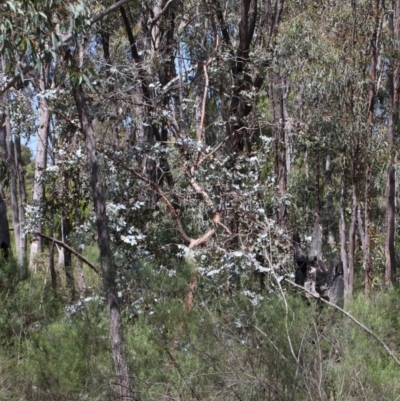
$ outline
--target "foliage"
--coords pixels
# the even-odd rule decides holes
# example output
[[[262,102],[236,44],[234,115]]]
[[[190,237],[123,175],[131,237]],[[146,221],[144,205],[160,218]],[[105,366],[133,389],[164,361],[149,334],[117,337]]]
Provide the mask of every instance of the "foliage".
[[[324,260],[336,255],[349,260],[345,282],[356,295],[345,306],[398,352],[396,288],[386,292],[389,240],[387,167],[397,168],[398,55],[400,47],[399,1],[327,1],[315,5],[305,1],[173,1],[115,2],[10,0],[3,2],[0,18],[0,92],[3,174],[0,179],[14,224],[18,273],[14,260],[1,261],[0,296],[4,306],[0,314],[1,399],[51,400],[114,399],[117,379],[112,375],[107,315],[114,307],[123,318],[127,356],[138,400],[184,399],[189,400],[320,400],[395,399],[400,389],[395,379],[398,368],[370,337],[337,312],[301,301],[284,282],[293,275],[291,237],[296,231],[308,242],[317,216],[324,232]],[[24,239],[46,238],[35,264],[24,281],[21,266],[28,252],[17,232],[21,225]],[[46,137],[31,161],[32,149],[12,147],[20,141],[28,143],[40,131]],[[102,278],[84,266],[85,258],[71,259],[71,248],[85,257],[103,274]],[[371,296],[368,300],[358,295],[363,289]]]
[[[285,302],[274,292],[265,293],[256,299],[249,299],[245,291],[232,295],[212,296],[200,289],[196,295],[195,309],[182,313],[182,300],[190,268],[181,263],[175,265],[175,274],[171,274],[172,267],[143,266],[121,277],[121,285],[127,283],[123,293],[123,313],[126,325],[126,346],[136,385],[136,395],[142,400],[155,400],[179,397],[189,400],[229,400],[238,397],[243,400],[363,399],[395,400],[399,391],[398,368],[374,339],[337,311],[308,304],[287,288],[283,294]],[[53,290],[40,279],[32,279],[29,286],[15,286],[15,291],[3,296],[3,313],[12,312],[7,319],[1,320],[1,332],[9,334],[2,338],[1,367],[2,387],[0,399],[9,400],[17,399],[38,400],[110,399],[113,380],[108,352],[108,321],[104,302],[95,299],[86,301],[82,307],[71,315],[54,296]],[[349,311],[371,328],[396,352],[399,346],[397,333],[400,328],[398,314],[384,313],[398,296],[397,291],[392,291],[366,303],[363,298],[356,298],[349,306]],[[32,301],[44,298],[40,308]]]

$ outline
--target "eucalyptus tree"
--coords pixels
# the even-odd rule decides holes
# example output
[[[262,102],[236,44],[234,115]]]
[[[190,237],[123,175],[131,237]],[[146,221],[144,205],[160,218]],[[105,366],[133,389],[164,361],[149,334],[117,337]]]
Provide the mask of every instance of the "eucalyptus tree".
[[[373,190],[381,179],[377,169],[382,160],[382,134],[388,130],[385,121],[387,114],[385,104],[380,102],[388,76],[382,42],[389,32],[387,21],[388,10],[384,2],[331,2],[321,7],[310,8],[303,2],[288,2],[284,26],[277,38],[277,54],[285,61],[283,70],[288,78],[290,93],[287,108],[297,133],[292,139],[292,155],[295,168],[289,178],[291,192],[306,184],[310,191],[296,196],[298,202],[302,199],[302,206],[310,205],[317,214],[325,213],[322,221],[326,226],[336,219],[339,223],[341,257],[344,263],[346,290],[347,298],[352,294],[356,260],[357,235],[362,241],[366,295],[371,285],[371,237],[373,224],[382,226],[379,213],[371,214]],[[322,160],[329,161],[329,165],[323,178]],[[332,194],[336,194],[340,204],[332,203]]]
[[[28,71],[37,71],[40,75],[39,79],[41,92],[49,88],[46,85],[48,69],[51,63],[55,63],[58,57],[63,56],[68,58],[69,50],[64,47],[69,40],[82,29],[82,34],[87,33],[84,28],[99,21],[108,13],[114,10],[128,1],[120,1],[90,18],[89,13],[89,5],[83,1],[70,2],[67,6],[58,2],[33,3],[26,1],[8,1],[4,6],[4,11],[1,16],[1,49],[10,66],[15,66],[16,75],[11,75],[2,87],[2,94],[18,82],[24,82]],[[82,129],[87,141],[87,152],[91,175],[92,187],[96,213],[99,244],[105,288],[107,294],[110,313],[110,320],[112,352],[114,359],[115,370],[119,380],[117,387],[121,396],[131,396],[132,389],[124,349],[120,311],[114,278],[114,267],[109,249],[109,239],[107,233],[107,218],[96,156],[94,133],[79,80],[74,81],[72,75],[73,90]],[[40,122],[40,129],[43,134],[42,145],[46,146],[46,135],[48,127],[48,103],[41,101],[43,119]],[[46,99],[45,92],[42,98]],[[37,193],[42,193],[40,188]],[[50,44],[47,38],[51,38]],[[40,160],[46,160],[45,156]],[[87,76],[82,73],[83,78]]]
[[[386,186],[386,230],[385,253],[386,262],[385,265],[385,282],[387,286],[395,281],[396,277],[395,229],[396,203],[395,196],[396,198],[396,147],[395,147],[399,121],[399,114],[398,110],[399,104],[400,78],[399,62],[400,40],[400,1],[392,1],[388,16],[391,35],[391,43],[388,45],[390,54],[388,60],[389,64],[388,69],[389,114],[389,118],[387,136],[387,140],[390,152],[390,160],[387,173]]]

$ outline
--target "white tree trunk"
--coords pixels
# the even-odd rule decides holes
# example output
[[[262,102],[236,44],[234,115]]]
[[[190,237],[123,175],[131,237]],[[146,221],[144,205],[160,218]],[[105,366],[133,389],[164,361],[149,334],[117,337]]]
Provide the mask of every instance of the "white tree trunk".
[[[33,192],[33,203],[40,211],[43,203],[44,191],[44,187],[42,179],[42,174],[46,167],[48,135],[48,131],[51,113],[48,108],[48,103],[46,98],[42,97],[39,100],[39,126],[37,140],[35,171],[35,176]],[[34,237],[31,243],[29,265],[29,269],[34,271],[37,267],[36,260],[37,255],[41,250],[42,245],[40,237]],[[40,89],[42,92],[47,88],[48,66],[43,65],[40,74],[39,83]],[[40,221],[38,221],[34,231],[42,233],[42,226]]]

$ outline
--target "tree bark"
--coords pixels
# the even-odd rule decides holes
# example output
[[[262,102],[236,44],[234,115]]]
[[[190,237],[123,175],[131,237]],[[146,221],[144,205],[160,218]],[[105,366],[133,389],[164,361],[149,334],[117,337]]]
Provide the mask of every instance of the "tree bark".
[[[275,185],[277,189],[279,198],[279,203],[277,220],[280,226],[284,223],[286,215],[286,205],[284,197],[285,197],[287,190],[287,171],[286,152],[285,129],[284,102],[285,97],[284,94],[284,81],[277,72],[272,72],[271,93],[271,104],[272,110],[271,110],[275,133]]]
[[[87,287],[85,279],[82,260],[78,258],[76,261],[76,266],[77,280],[79,291],[79,295],[81,299],[85,298],[87,294]],[[78,192],[74,197],[75,206],[74,204],[75,212],[75,226],[80,227],[82,223],[81,212]],[[74,187],[78,189],[80,186],[80,181],[79,172],[76,172],[74,180]]]
[[[354,279],[354,273],[355,263],[354,259],[355,255],[355,239],[357,219],[357,214],[358,204],[356,183],[355,174],[355,161],[353,158],[352,188],[352,210],[349,231],[348,259],[347,296],[349,298],[351,298],[353,293]]]
[[[365,182],[365,188],[364,211],[364,221],[365,225],[364,236],[364,257],[365,279],[364,295],[368,298],[370,295],[372,283],[372,261],[370,249],[370,211],[370,203],[371,181],[371,170],[369,164],[366,169]]]
[[[72,255],[70,251],[66,248],[64,248],[64,269],[66,277],[66,281],[71,301],[75,300],[75,285],[73,273],[72,259]],[[68,211],[68,206],[64,206],[62,213],[62,240],[66,245],[70,246],[70,236],[71,230],[70,217]]]
[[[325,185],[327,193],[326,197],[325,210],[325,223],[327,228],[328,234],[328,244],[332,247],[334,247],[336,243],[335,236],[333,228],[333,206],[332,183],[332,174],[331,157],[328,153],[325,160]]]
[[[391,157],[387,173],[385,197],[386,197],[386,227],[385,250],[385,284],[388,286],[395,282],[396,276],[395,232],[395,219],[396,213],[395,194],[396,190],[395,155],[395,133],[398,128],[398,113],[399,101],[400,79],[400,71],[397,65],[399,61],[397,56],[394,56],[390,63],[393,68],[389,68],[389,75],[388,73],[390,103],[389,120],[387,139],[390,150]],[[394,14],[393,21],[390,25],[393,37],[393,45],[396,55],[400,49],[400,0],[395,0],[393,3]]]
[[[46,97],[41,97],[39,101],[39,125],[37,139],[35,174],[33,193],[33,203],[40,211],[43,205],[44,195],[44,185],[41,176],[46,167],[47,156],[48,136],[50,117],[51,113],[48,107],[48,103]],[[32,239],[30,251],[29,269],[34,271],[37,267],[35,260],[42,247],[42,241],[40,236],[37,236]],[[48,77],[49,67],[43,64],[40,72],[39,81],[39,87],[42,92],[46,90],[48,86]],[[35,227],[35,231],[42,233],[42,225],[40,219]]]
[[[96,218],[98,239],[98,245],[100,253],[100,260],[104,286],[107,298],[110,316],[110,331],[112,354],[116,376],[118,377],[118,391],[121,399],[128,399],[132,398],[132,383],[126,358],[122,324],[118,295],[115,278],[116,273],[109,242],[109,235],[107,219],[106,206],[104,196],[103,186],[97,154],[97,149],[96,140],[91,118],[81,86],[74,87],[74,97],[80,120],[81,128],[85,138],[88,161],[90,173],[93,199]]]
[[[7,206],[3,194],[3,189],[0,185],[0,251],[3,257],[7,258],[9,253],[10,245],[10,236],[8,219],[7,214]],[[8,152],[7,145],[7,137],[11,132],[10,125],[7,113],[5,111],[0,117],[0,163],[5,165],[7,157]],[[13,189],[13,181],[15,185],[15,170],[11,172],[11,178],[12,188],[11,190],[13,203],[13,207],[18,204],[15,202],[14,204],[14,196],[16,193]],[[13,213],[13,217],[19,215]],[[10,164],[12,169],[12,158]],[[5,120],[5,126],[3,124]],[[14,213],[14,207],[13,210]]]
[[[23,260],[23,255],[21,251],[21,227],[19,217],[19,210],[17,177],[17,173],[14,155],[14,144],[11,131],[11,127],[8,115],[6,115],[5,127],[2,127],[4,132],[6,133],[7,141],[7,156],[9,163],[10,168],[10,172],[11,194],[12,214],[14,230],[14,237],[17,256],[17,262],[19,271],[19,275],[22,279],[25,275]]]
[[[387,175],[385,196],[386,194],[386,226],[385,249],[385,284],[388,286],[395,282],[396,272],[396,259],[394,241],[395,243],[395,215],[396,211],[395,204],[395,168],[392,162],[388,169]]]
[[[369,94],[367,116],[368,114],[368,122],[370,129],[367,133],[368,137],[370,136],[373,129],[375,112],[377,69],[378,55],[378,44],[379,16],[380,0],[374,0],[372,3],[372,13],[374,20],[374,25],[369,43],[370,45],[370,75]],[[364,211],[365,233],[364,259],[365,277],[365,285],[364,292],[366,297],[369,297],[372,283],[372,261],[370,247],[370,201],[371,179],[371,164],[369,160],[366,165],[365,176],[365,190]],[[368,144],[370,141],[368,138]]]
[[[19,135],[16,135],[14,138],[15,163],[16,165],[19,194],[18,202],[19,216],[20,228],[24,227],[25,223],[26,192],[25,177],[25,172],[22,160],[21,140]],[[21,231],[20,242],[20,248],[17,252],[18,263],[24,264],[26,262],[27,244],[27,240],[26,235],[22,235]]]
[[[349,274],[348,263],[346,237],[346,228],[345,205],[345,176],[344,171],[342,171],[340,191],[340,203],[339,208],[340,208],[339,231],[341,251],[341,259],[343,263],[343,269],[345,288],[345,299],[348,299],[349,295]]]
[[[2,188],[0,188],[0,250],[2,257],[7,258],[9,254],[10,246],[10,240],[9,225],[7,215],[7,207],[2,192]]]

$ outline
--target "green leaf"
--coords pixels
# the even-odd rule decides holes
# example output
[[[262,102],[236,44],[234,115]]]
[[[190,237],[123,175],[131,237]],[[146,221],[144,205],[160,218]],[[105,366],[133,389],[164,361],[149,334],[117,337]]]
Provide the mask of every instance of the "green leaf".
[[[57,59],[57,53],[54,51],[52,50],[50,51],[54,61],[58,60]]]
[[[93,90],[93,88],[89,79],[84,73],[82,76],[82,77],[85,82],[90,89]]]
[[[52,32],[51,36],[53,48],[56,49],[57,49],[58,45],[58,41],[56,36],[54,32]]]
[[[20,45],[23,51],[25,52],[27,48],[27,41],[25,37],[23,38],[22,39]]]

